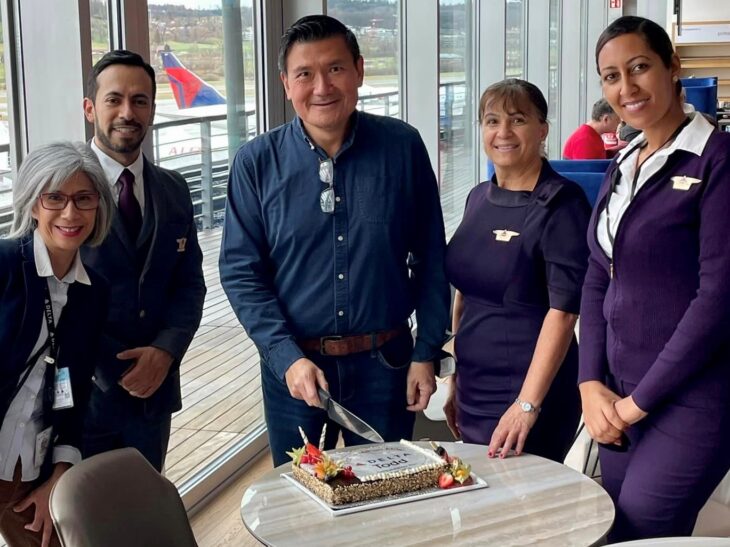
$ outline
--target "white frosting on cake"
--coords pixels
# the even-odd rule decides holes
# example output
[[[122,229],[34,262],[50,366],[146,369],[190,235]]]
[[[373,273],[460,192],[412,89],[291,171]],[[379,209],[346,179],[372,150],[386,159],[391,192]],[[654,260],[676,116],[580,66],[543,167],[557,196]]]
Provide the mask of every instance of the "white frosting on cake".
[[[399,444],[393,443],[364,445],[345,451],[327,451],[329,457],[345,466],[351,466],[356,477],[363,482],[403,477],[426,470],[435,469],[446,464],[434,451],[420,447],[406,440],[401,440]],[[314,475],[314,466],[302,463],[301,468]]]

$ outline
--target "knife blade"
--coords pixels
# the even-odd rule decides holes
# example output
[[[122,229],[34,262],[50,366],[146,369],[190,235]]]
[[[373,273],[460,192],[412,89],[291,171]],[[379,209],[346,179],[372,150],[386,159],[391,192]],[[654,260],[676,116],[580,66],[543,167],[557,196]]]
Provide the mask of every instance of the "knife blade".
[[[377,431],[363,420],[332,399],[329,393],[319,386],[318,392],[322,406],[327,413],[329,418],[343,427],[372,442],[383,443],[384,440]]]

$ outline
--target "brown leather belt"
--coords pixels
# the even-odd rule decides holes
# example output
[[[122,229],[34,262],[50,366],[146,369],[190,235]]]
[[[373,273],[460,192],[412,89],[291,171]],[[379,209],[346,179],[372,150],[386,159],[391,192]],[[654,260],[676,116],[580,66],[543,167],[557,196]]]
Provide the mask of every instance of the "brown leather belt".
[[[334,356],[345,356],[351,354],[378,349],[387,342],[406,332],[408,327],[405,325],[394,329],[358,335],[341,335],[325,336],[318,338],[298,340],[298,344],[303,351],[318,352],[323,355]]]

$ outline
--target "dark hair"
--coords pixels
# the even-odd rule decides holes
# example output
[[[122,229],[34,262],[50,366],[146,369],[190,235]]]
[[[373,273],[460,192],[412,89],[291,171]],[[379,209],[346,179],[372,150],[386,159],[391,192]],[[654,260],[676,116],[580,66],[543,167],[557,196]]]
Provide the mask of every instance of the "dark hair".
[[[98,92],[97,77],[108,67],[114,65],[122,65],[142,68],[147,73],[150,78],[152,86],[152,100],[154,101],[156,93],[156,83],[154,70],[139,54],[126,50],[114,50],[107,53],[93,66],[88,78],[86,96],[93,102],[95,101],[97,90]]]
[[[286,73],[286,65],[288,54],[294,44],[318,41],[335,36],[342,36],[356,64],[361,55],[357,40],[353,32],[337,19],[324,15],[311,15],[300,18],[281,36],[278,60],[278,67],[281,73]]]
[[[505,107],[517,108],[523,111],[525,106],[529,104],[534,110],[538,118],[541,123],[547,123],[548,107],[544,96],[538,87],[531,83],[524,80],[513,78],[509,78],[491,85],[484,91],[480,99],[479,108],[479,121],[481,124],[484,113],[488,105],[498,102]]]
[[[641,37],[652,51],[657,54],[666,68],[670,68],[674,54],[674,50],[671,40],[664,29],[658,24],[646,18],[635,16],[623,16],[612,22],[600,35],[597,42],[595,51],[596,69],[600,75],[598,60],[600,52],[607,43],[613,39],[628,34],[635,34]],[[676,94],[680,95],[682,87],[681,81],[677,80],[676,85]]]
[[[603,116],[608,115],[615,115],[614,111],[606,99],[602,98],[593,104],[591,116],[592,120],[596,121],[600,121]]]

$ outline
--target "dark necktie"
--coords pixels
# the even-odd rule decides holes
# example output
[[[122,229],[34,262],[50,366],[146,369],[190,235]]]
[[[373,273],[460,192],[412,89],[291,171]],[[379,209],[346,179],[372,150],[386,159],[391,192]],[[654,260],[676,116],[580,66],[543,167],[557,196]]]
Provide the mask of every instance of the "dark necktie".
[[[142,223],[142,217],[140,205],[134,194],[134,185],[135,177],[129,170],[125,168],[119,177],[118,181],[121,185],[118,203],[119,212],[123,222],[132,241],[136,242]]]

